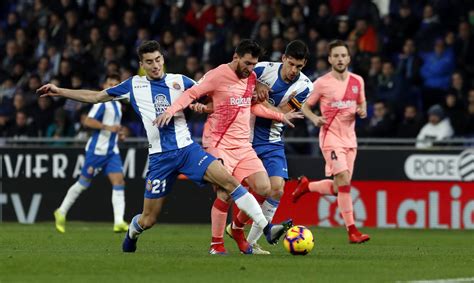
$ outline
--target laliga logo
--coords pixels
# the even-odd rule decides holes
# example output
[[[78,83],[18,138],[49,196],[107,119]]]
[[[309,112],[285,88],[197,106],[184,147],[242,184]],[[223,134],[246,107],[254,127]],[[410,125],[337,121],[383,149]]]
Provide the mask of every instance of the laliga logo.
[[[412,180],[437,180],[474,181],[474,150],[469,149],[462,152],[458,155],[450,154],[416,154],[409,156],[405,162],[404,169],[407,177]]]
[[[318,211],[319,221],[318,225],[324,227],[332,227],[337,225],[344,225],[344,221],[342,218],[337,204],[336,197],[330,196],[322,196],[319,200],[318,207]],[[355,187],[351,187],[351,194],[353,201],[354,215],[355,225],[362,228],[364,223],[367,219],[367,215],[366,211],[365,206],[361,198],[359,197],[360,193]]]

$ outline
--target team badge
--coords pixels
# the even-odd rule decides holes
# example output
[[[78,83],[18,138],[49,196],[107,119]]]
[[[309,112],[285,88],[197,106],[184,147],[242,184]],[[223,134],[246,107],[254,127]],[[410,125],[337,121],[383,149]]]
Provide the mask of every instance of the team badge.
[[[159,115],[163,113],[170,105],[170,104],[165,95],[163,94],[159,94],[155,96],[154,104],[156,112]]]
[[[358,86],[352,86],[352,89],[353,93],[358,94],[359,90]]]
[[[146,187],[146,189],[147,191],[151,191],[152,187],[152,183],[151,180],[147,180]]]
[[[181,88],[181,87],[177,82],[173,82],[173,88],[177,90],[180,90]]]

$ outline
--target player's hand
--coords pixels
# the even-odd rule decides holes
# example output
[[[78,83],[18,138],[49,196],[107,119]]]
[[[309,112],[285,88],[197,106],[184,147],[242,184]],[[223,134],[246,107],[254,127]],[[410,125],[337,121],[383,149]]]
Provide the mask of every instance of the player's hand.
[[[207,104],[198,103],[190,104],[189,107],[192,110],[198,113],[212,113],[213,111],[213,103],[211,102]]]
[[[42,97],[51,96],[51,97],[60,96],[60,91],[58,87],[56,85],[52,84],[46,84],[37,89],[36,92],[38,94]]]
[[[325,118],[322,116],[314,116],[316,117],[311,119],[313,123],[315,126],[319,127],[323,126],[327,122]]]
[[[265,101],[269,98],[269,94],[270,88],[266,85],[262,83],[257,82],[256,87],[255,85],[254,95],[253,95],[255,100],[259,102],[261,102]]]
[[[303,113],[299,112],[301,111],[296,112],[293,110],[290,111],[284,114],[283,119],[283,123],[284,123],[289,126],[293,128],[295,127],[291,120],[296,119],[303,119],[304,117]]]
[[[359,117],[363,119],[367,117],[367,112],[365,107],[357,106],[356,111],[356,112],[359,116]]]
[[[104,130],[105,130],[109,131],[113,133],[117,133],[121,130],[121,126],[119,125],[114,125],[108,126],[110,125],[106,125],[105,127],[104,125]]]
[[[168,112],[164,112],[158,116],[153,122],[153,126],[154,125],[158,127],[161,128],[168,125],[173,116],[169,113]]]

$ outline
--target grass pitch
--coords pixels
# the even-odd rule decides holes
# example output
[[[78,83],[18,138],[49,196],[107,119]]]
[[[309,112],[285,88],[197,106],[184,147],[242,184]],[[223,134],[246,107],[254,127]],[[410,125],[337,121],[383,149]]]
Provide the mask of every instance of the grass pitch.
[[[292,256],[284,250],[282,244],[272,247],[261,241],[263,247],[273,252],[271,256],[247,256],[239,254],[233,241],[226,237],[226,245],[230,254],[226,256],[212,256],[207,254],[210,237],[210,225],[170,225],[160,224],[143,234],[138,243],[138,251],[134,254],[125,254],[120,251],[123,234],[113,234],[111,224],[72,222],[67,224],[67,234],[60,234],[55,231],[53,223],[26,225],[7,223],[0,224],[0,282],[185,282],[387,282],[452,278],[474,278],[474,231],[410,230],[397,230],[365,229],[373,238],[367,243],[360,245],[349,245],[343,228],[334,229],[310,228],[315,237],[315,248],[308,256]]]

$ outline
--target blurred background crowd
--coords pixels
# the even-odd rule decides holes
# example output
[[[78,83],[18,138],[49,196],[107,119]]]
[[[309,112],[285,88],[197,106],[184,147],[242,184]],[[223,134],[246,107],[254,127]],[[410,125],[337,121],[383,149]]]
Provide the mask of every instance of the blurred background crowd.
[[[61,87],[100,89],[106,74],[118,72],[123,80],[139,72],[135,47],[145,40],[154,39],[161,43],[165,56],[167,72],[184,74],[197,80],[208,70],[231,60],[234,48],[242,38],[256,39],[266,51],[261,60],[279,61],[287,43],[295,39],[303,39],[308,45],[311,55],[303,72],[313,81],[330,70],[327,61],[327,44],[333,39],[345,40],[349,46],[352,58],[351,71],[364,76],[369,116],[366,120],[356,122],[359,137],[412,138],[436,140],[452,137],[474,137],[474,1],[466,0],[230,0],[89,0],[1,0],[0,6],[0,137],[85,137],[88,131],[80,124],[91,106],[63,99],[38,98],[34,91],[42,84],[52,82]],[[141,124],[130,106],[123,103],[123,124],[130,136],[140,137],[144,135]],[[303,120],[285,134],[294,137],[316,136],[318,130]],[[190,128],[194,136],[200,137],[205,117],[190,113]],[[295,147],[295,151],[304,152],[308,149]]]

